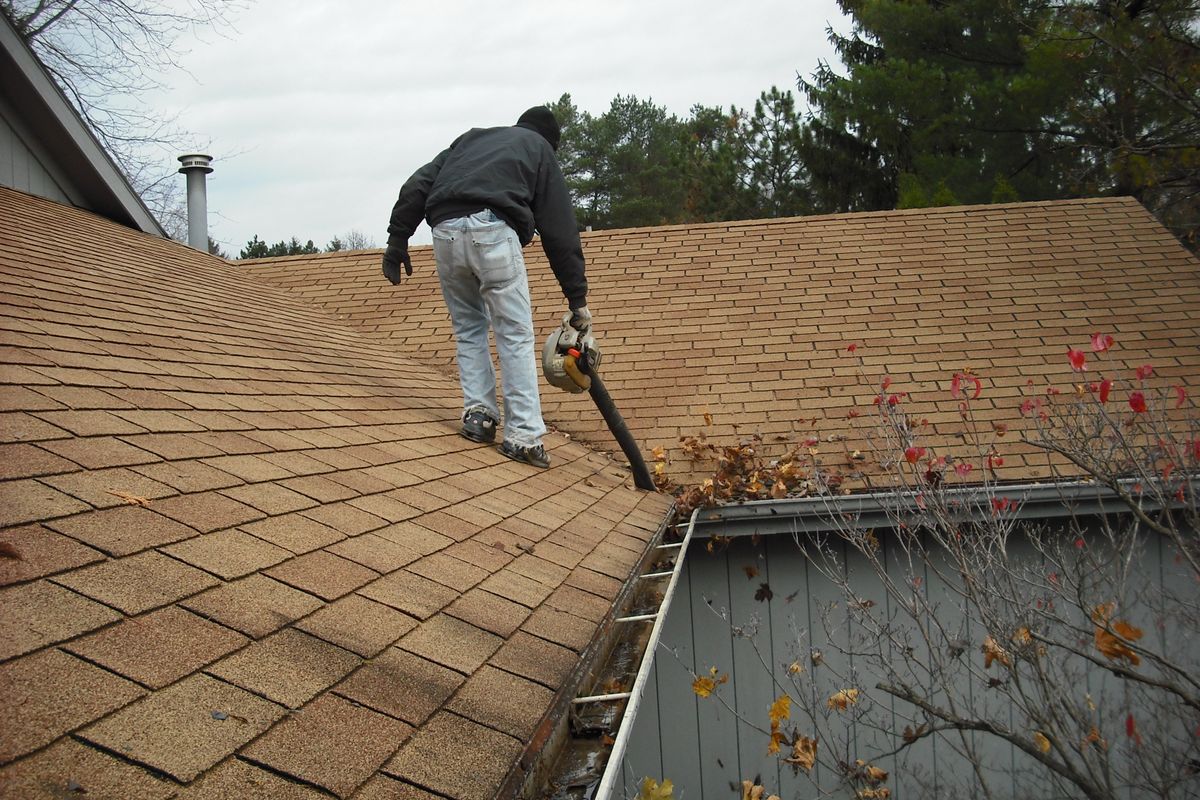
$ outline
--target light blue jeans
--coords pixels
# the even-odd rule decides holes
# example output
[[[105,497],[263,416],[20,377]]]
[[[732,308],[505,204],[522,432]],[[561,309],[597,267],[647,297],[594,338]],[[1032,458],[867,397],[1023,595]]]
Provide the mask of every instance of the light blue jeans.
[[[460,382],[464,398],[463,415],[480,408],[499,422],[495,374],[488,341],[489,326],[494,332],[502,376],[504,403],[504,440],[524,448],[539,445],[546,431],[540,407],[532,314],[525,263],[517,234],[491,211],[482,211],[467,217],[445,221],[433,227],[433,242],[438,274],[456,338]]]

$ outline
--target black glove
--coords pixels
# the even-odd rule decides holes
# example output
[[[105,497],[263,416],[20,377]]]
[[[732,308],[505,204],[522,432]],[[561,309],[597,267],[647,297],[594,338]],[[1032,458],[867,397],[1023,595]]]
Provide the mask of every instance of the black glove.
[[[592,316],[587,305],[571,310],[571,318],[569,322],[570,326],[582,334],[587,334],[590,330],[592,322]]]
[[[393,285],[397,285],[401,282],[400,267],[403,263],[406,276],[412,276],[412,264],[407,248],[407,241],[394,244],[389,244],[384,254],[382,263],[384,275]]]

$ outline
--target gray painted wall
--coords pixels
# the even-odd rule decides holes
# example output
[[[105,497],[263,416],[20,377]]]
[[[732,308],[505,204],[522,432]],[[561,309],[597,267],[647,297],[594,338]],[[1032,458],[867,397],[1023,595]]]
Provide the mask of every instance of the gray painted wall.
[[[706,552],[703,541],[694,542],[686,558],[677,594],[667,618],[648,688],[635,721],[616,796],[635,797],[643,776],[671,779],[677,800],[740,798],[740,780],[760,776],[768,791],[786,798],[819,796],[813,777],[827,788],[836,784],[836,775],[797,775],[776,756],[767,756],[768,735],[737,719],[736,711],[766,727],[768,707],[780,692],[774,682],[789,685],[785,666],[795,660],[807,662],[809,633],[831,667],[846,668],[826,642],[819,609],[840,597],[839,590],[816,571],[789,536],[775,535],[754,543],[748,538],[735,539],[727,549],[714,555]],[[899,756],[873,762],[892,773],[887,783],[895,800],[938,796],[962,796],[944,778],[971,781],[966,762],[944,743],[925,738]],[[984,748],[993,773],[989,780],[1003,797],[1059,797],[1047,787],[1029,783],[1021,766],[1025,755],[1006,746]],[[1147,547],[1144,558],[1153,579],[1195,596],[1195,588],[1155,542]],[[713,697],[700,700],[691,689],[693,674],[703,674],[714,664],[732,679],[718,690],[732,710]],[[883,592],[859,554],[851,552],[847,557],[857,594],[885,603]],[[846,735],[859,747],[874,745],[882,751],[894,748],[875,731],[849,728]],[[1086,689],[1098,696],[1117,680],[1102,670],[1085,676]],[[713,611],[726,609],[733,626],[757,625],[754,642],[732,635],[732,625]],[[1200,664],[1200,642],[1181,642],[1185,663]],[[756,602],[754,594],[765,581],[775,593],[771,602]],[[1151,636],[1158,634],[1148,615],[1129,617]],[[927,589],[934,598],[947,591],[927,572]],[[798,707],[793,703],[791,723],[803,730]],[[753,564],[760,573],[750,580],[742,567]],[[977,635],[967,657],[980,658]],[[902,730],[905,722],[898,718],[894,730]],[[821,741],[820,748],[829,748],[835,743]],[[833,795],[851,797],[850,791]]]
[[[71,200],[40,158],[30,148],[23,137],[18,134],[14,126],[21,127],[5,103],[0,102],[0,185],[8,187],[66,204],[71,204]]]

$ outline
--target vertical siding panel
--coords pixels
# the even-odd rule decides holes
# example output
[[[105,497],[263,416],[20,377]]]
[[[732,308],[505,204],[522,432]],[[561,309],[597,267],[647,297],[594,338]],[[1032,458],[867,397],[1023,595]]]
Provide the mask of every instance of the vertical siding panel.
[[[728,624],[719,619],[706,602],[707,598],[715,609],[729,608],[728,559],[726,553],[710,554],[702,546],[692,549],[685,566],[689,571],[692,589],[691,602],[694,644],[697,659],[696,672],[704,675],[713,665],[722,673],[732,673],[733,659],[731,634]],[[738,730],[735,717],[716,697],[698,699],[698,715],[701,761],[700,775],[704,800],[724,799],[729,796],[728,784],[738,782],[737,742]],[[728,684],[717,689],[732,706],[735,698]]]
[[[15,134],[5,119],[0,118],[0,185],[15,187],[14,179],[15,142]]]
[[[631,785],[636,793],[644,778],[649,777],[660,783],[663,778],[663,773],[660,742],[664,734],[670,736],[669,731],[660,730],[657,682],[652,674],[646,684],[637,717],[637,722],[633,727],[626,752],[623,773],[627,780],[627,785]]]
[[[804,710],[804,703],[812,694],[808,677],[809,649],[801,644],[801,635],[808,630],[810,593],[805,568],[805,561],[796,542],[789,536],[773,536],[766,540],[774,593],[769,616],[775,655],[773,664],[777,678],[793,697],[792,718],[786,728],[789,733],[793,727],[803,735],[812,737],[814,726]],[[805,798],[817,796],[816,783],[807,775],[779,762],[780,796],[786,798]],[[787,666],[794,662],[804,665],[805,672],[793,676],[788,673]]]
[[[756,544],[748,538],[742,538],[730,544],[728,569],[730,614],[732,624],[743,629],[746,635],[736,636],[733,641],[734,669],[731,679],[739,720],[739,772],[741,780],[761,777],[769,793],[775,793],[778,778],[777,757],[768,754],[769,735],[763,732],[769,729],[769,709],[776,696],[772,663],[769,608],[768,604],[754,599],[762,584],[770,585],[771,576],[762,543]],[[749,567],[757,568],[758,574],[750,578],[745,570]]]
[[[673,784],[686,792],[677,791],[676,797],[700,798],[702,793],[698,781],[701,771],[701,746],[698,728],[698,698],[691,689],[693,673],[699,668],[694,659],[692,604],[690,569],[685,567],[680,574],[672,606],[663,624],[661,643],[655,654],[655,676],[659,700],[659,727],[662,733],[662,775],[672,780]],[[689,563],[698,556],[694,553],[686,557]],[[704,549],[701,542],[692,546],[697,550]]]

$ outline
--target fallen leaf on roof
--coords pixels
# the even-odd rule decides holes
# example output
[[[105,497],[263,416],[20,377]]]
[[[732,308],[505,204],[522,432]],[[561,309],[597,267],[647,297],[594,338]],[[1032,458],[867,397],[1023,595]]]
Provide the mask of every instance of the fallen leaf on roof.
[[[0,558],[5,558],[13,560],[23,560],[23,558],[14,545],[8,542],[0,542]]]
[[[106,492],[121,499],[126,503],[132,505],[148,506],[151,501],[147,498],[135,495],[131,493],[119,490],[108,489]]]

